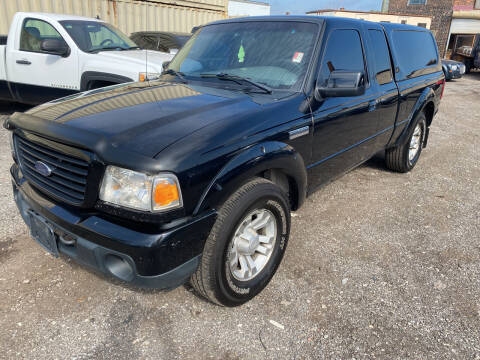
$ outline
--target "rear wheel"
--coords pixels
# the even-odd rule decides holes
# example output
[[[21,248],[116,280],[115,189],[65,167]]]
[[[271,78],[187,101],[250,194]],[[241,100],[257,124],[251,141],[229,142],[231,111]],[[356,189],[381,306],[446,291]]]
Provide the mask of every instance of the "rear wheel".
[[[220,208],[218,217],[206,242],[200,266],[191,278],[191,283],[198,293],[214,303],[225,306],[238,306],[250,300],[266,287],[276,271],[280,263],[286,248],[290,227],[290,213],[287,196],[280,187],[265,179],[259,178],[250,181],[237,190]]]
[[[391,170],[404,173],[412,170],[418,161],[424,144],[426,129],[426,121],[425,114],[423,113],[418,116],[416,123],[410,131],[407,141],[403,144],[393,148],[387,149],[385,157],[386,161],[386,166]]]

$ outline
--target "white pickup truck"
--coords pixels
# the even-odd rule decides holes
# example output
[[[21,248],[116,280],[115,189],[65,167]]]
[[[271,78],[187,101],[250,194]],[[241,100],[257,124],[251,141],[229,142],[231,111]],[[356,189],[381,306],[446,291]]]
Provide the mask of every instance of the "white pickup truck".
[[[7,37],[0,37],[0,100],[34,104],[38,104],[78,92],[131,81],[143,81],[154,78],[161,72],[163,62],[170,61],[174,54],[143,50],[124,34],[111,25],[97,19],[67,15],[19,12],[15,14]]]

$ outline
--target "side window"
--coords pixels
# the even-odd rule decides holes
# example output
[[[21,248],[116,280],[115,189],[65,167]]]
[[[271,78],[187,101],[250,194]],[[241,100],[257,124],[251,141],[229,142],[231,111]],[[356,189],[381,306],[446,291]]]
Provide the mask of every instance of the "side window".
[[[381,85],[390,83],[393,79],[392,74],[390,56],[388,47],[384,33],[381,31],[372,29],[368,31],[374,52],[375,64],[375,70],[376,78],[377,82]]]
[[[41,44],[43,40],[51,39],[55,39],[64,40],[61,36],[53,26],[46,22],[41,20],[35,19],[26,19],[23,24],[20,37],[20,50],[24,51],[37,52],[42,52],[41,48]]]
[[[330,73],[335,70],[360,71],[365,72],[365,67],[363,51],[359,33],[355,30],[334,30],[329,36],[322,62],[319,81],[321,86],[326,86]]]
[[[393,33],[393,44],[400,69],[406,77],[414,77],[421,73],[425,73],[423,71],[419,72],[421,70],[438,64],[438,54],[435,41],[431,33],[426,31],[396,30]]]

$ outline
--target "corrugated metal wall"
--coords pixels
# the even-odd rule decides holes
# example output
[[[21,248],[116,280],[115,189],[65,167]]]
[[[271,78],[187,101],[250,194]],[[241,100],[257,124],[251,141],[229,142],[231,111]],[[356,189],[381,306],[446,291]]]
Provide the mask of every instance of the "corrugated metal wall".
[[[190,32],[193,27],[226,18],[227,0],[199,0],[193,1],[171,0],[0,0],[0,34],[7,34],[13,16],[17,11],[32,12],[41,12],[69,14],[92,17],[98,16],[103,20],[116,26],[128,35],[136,31],[148,30]]]

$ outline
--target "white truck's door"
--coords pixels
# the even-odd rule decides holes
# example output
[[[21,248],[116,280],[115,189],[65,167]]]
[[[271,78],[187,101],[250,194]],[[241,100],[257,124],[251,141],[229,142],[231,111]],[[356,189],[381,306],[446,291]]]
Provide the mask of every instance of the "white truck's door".
[[[16,36],[13,46],[7,49],[7,75],[15,90],[16,96],[20,98],[22,102],[35,104],[44,102],[74,93],[79,91],[78,64],[78,49],[70,38],[65,39],[60,33],[67,33],[61,29],[56,29],[49,21],[36,18],[26,18],[18,24]],[[70,49],[70,53],[65,57],[50,54],[40,48],[43,40],[55,39],[66,42]]]

